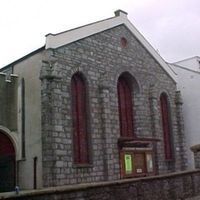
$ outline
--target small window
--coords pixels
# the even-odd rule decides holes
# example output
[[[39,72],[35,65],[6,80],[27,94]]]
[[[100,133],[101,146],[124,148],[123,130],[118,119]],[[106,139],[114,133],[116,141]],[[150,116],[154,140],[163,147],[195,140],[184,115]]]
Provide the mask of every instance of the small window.
[[[121,40],[121,45],[123,48],[127,47],[127,45],[128,43],[126,38],[122,37]]]

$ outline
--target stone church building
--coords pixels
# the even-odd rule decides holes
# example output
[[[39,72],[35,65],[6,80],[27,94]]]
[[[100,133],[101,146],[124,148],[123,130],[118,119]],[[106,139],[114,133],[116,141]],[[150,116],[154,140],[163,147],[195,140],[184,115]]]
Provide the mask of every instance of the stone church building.
[[[0,75],[0,180],[0,192],[13,190],[16,184],[22,189],[33,189],[52,186],[112,180],[160,174],[183,170],[187,168],[182,113],[182,102],[180,93],[176,87],[176,78],[174,73],[170,68],[146,40],[129,21],[125,12],[118,9],[114,17],[60,33],[46,35],[46,41],[45,46],[2,68]]]

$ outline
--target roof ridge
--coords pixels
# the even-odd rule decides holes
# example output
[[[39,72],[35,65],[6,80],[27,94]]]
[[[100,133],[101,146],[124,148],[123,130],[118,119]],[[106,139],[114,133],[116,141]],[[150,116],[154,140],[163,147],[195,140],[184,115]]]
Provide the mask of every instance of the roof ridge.
[[[177,63],[185,61],[196,58],[199,59],[200,59],[200,56],[193,56],[191,57],[185,58],[185,59],[174,62],[175,63]]]
[[[115,16],[113,17],[108,18],[101,20],[97,20],[99,21],[89,23],[84,25],[69,29],[68,30],[53,34],[54,33],[49,33],[45,35],[46,37],[50,35],[55,36],[68,32],[76,30],[84,27],[92,25],[98,23],[109,20],[113,18],[115,18]]]
[[[199,74],[200,74],[200,72],[187,68],[174,63],[169,63],[172,65],[176,67],[178,67],[188,71],[193,72]]]

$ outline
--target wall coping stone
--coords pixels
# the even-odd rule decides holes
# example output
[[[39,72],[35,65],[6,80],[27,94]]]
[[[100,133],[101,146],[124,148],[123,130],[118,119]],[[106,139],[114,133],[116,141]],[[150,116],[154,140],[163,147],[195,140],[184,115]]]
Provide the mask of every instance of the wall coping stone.
[[[191,151],[195,152],[199,152],[200,150],[200,144],[196,144],[198,145],[195,145],[190,148],[191,150]]]

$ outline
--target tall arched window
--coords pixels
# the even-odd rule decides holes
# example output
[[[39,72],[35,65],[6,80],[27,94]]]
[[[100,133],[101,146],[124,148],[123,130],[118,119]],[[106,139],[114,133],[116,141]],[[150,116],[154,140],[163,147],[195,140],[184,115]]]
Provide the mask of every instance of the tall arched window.
[[[73,121],[73,130],[74,150],[74,162],[77,164],[85,164],[89,163],[88,146],[87,124],[87,120],[86,99],[86,85],[84,80],[81,74],[79,73],[75,73],[77,74],[74,74],[71,80],[72,100]]]
[[[166,94],[164,93],[162,93],[160,97],[160,101],[161,113],[162,121],[163,133],[164,141],[165,159],[167,160],[171,160],[173,157],[172,147],[171,134],[170,114],[168,98]]]
[[[118,102],[119,110],[120,128],[120,132],[122,137],[132,137],[134,136],[133,119],[133,112],[132,93],[132,89],[131,89],[129,81],[128,81],[126,76],[122,74],[119,78],[118,81],[117,90],[118,88]]]

